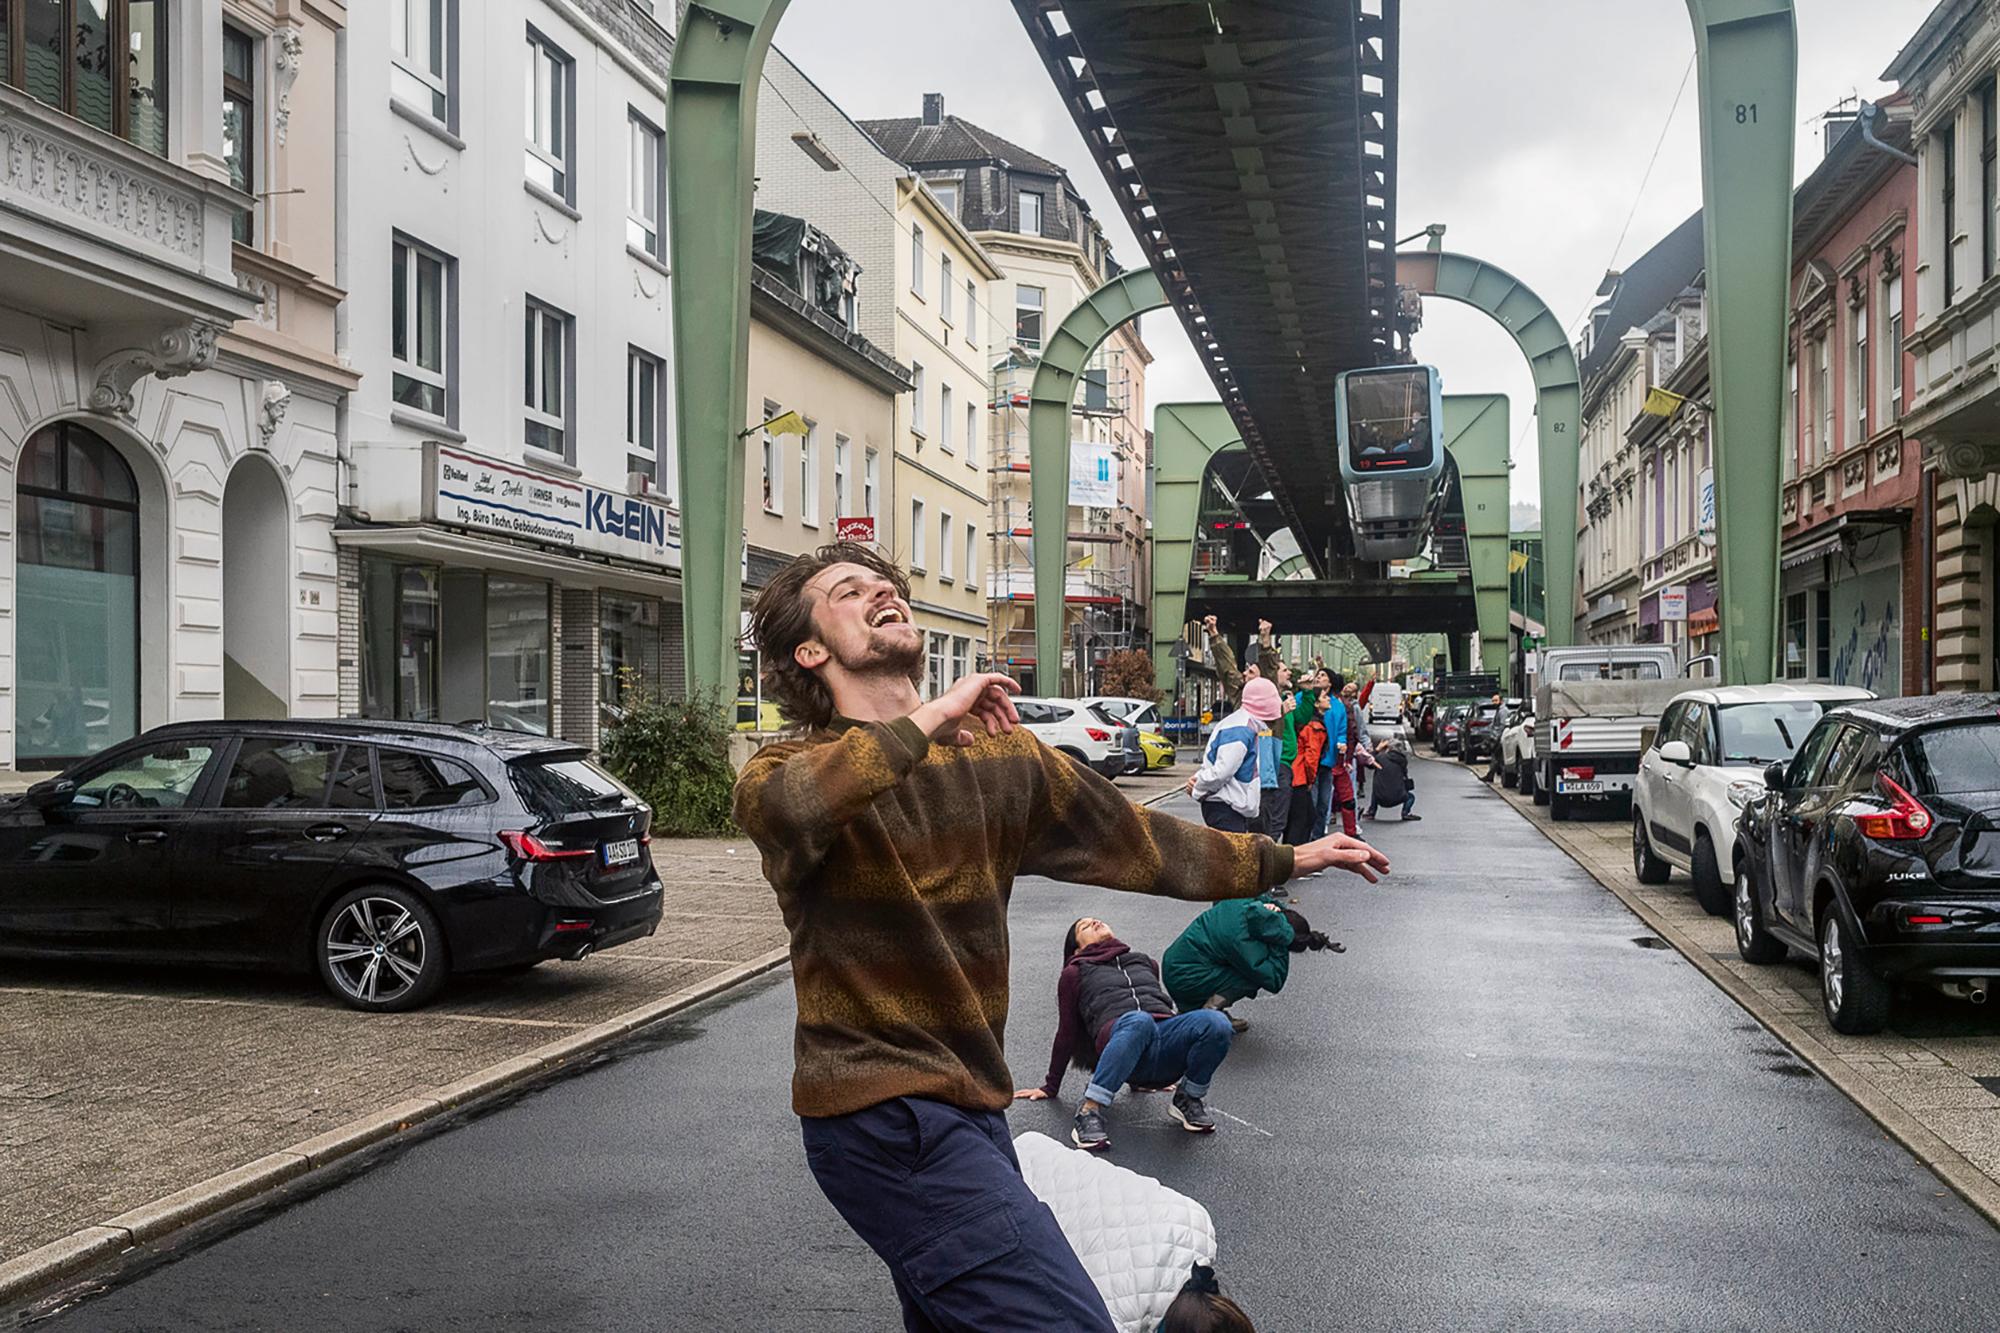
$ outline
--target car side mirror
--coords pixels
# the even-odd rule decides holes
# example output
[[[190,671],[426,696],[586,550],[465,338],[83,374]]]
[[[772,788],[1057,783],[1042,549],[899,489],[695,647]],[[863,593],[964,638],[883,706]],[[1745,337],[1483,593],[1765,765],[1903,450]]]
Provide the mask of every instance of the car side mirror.
[[[1693,764],[1692,750],[1686,742],[1673,739],[1660,747],[1659,756],[1663,762],[1690,768]]]
[[[1772,790],[1784,790],[1787,779],[1787,766],[1781,762],[1775,762],[1768,766],[1764,773],[1765,784]]]
[[[31,807],[44,812],[60,808],[69,804],[76,794],[77,788],[75,781],[65,778],[51,778],[36,783],[29,788],[25,794],[26,803]]]

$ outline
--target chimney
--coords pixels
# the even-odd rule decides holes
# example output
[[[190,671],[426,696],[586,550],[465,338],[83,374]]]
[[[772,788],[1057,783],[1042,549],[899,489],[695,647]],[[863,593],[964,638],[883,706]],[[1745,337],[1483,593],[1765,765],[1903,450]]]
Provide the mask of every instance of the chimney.
[[[923,97],[923,105],[922,124],[926,126],[940,126],[944,116],[944,99],[942,93],[926,93]]]

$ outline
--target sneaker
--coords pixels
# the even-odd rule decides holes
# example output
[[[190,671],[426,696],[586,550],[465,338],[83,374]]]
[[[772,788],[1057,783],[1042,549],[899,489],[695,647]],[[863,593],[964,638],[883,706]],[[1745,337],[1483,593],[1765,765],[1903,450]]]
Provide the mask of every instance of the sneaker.
[[[1247,1020],[1232,1014],[1224,1007],[1221,1011],[1231,1024],[1233,1031],[1239,1034],[1246,1032],[1250,1025]]]
[[[1216,1126],[1202,1099],[1179,1090],[1170,1102],[1170,1114],[1191,1133],[1213,1133]]]
[[[1402,815],[1403,822],[1421,822],[1423,817],[1414,813]]]
[[[1110,1148],[1110,1141],[1101,1112],[1096,1110],[1080,1110],[1074,1118],[1071,1137],[1077,1147],[1088,1152],[1107,1152]]]

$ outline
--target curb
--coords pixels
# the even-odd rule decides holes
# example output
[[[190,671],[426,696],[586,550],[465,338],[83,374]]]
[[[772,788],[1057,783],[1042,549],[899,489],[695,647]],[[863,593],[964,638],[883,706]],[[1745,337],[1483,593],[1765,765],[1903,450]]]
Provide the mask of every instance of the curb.
[[[200,1221],[493,1093],[525,1083],[788,962],[789,948],[780,948],[727,969],[701,983],[624,1012],[619,1015],[303,1141],[32,1250],[0,1265],[0,1301],[10,1304],[85,1267]]]
[[[2000,1182],[1996,1182],[1875,1087],[1873,1082],[1786,1015],[1766,1005],[1760,996],[1671,922],[1622,885],[1604,878],[1550,825],[1524,814],[1513,801],[1496,792],[1511,810],[1537,830],[1752,1017],[1857,1106],[1988,1221],[2000,1227]]]

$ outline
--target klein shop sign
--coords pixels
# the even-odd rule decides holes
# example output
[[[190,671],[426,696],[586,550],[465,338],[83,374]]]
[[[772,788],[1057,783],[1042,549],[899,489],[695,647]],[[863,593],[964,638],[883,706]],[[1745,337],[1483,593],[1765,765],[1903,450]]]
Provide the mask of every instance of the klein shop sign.
[[[681,566],[681,538],[678,516],[662,503],[439,444],[427,445],[427,518],[443,525],[523,539],[551,547],[589,552],[676,570]]]

